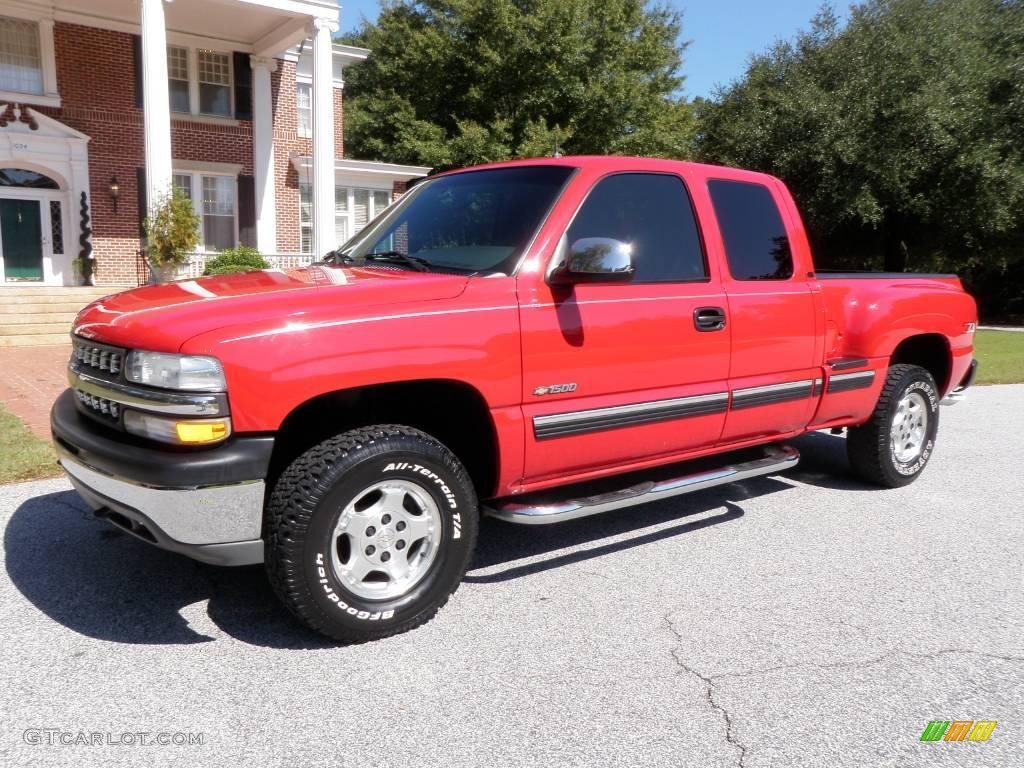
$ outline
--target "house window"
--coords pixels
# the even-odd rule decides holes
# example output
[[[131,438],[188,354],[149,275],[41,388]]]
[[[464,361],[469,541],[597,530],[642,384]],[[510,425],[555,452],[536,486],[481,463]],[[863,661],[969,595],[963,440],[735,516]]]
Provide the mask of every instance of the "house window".
[[[179,171],[173,174],[172,181],[174,188],[180,191],[193,202],[193,207],[200,218],[200,241],[202,250],[208,252],[221,250],[235,247],[237,243],[237,217],[236,212],[237,182],[236,177],[230,175],[186,172]]]
[[[39,95],[44,92],[44,79],[40,43],[39,26],[36,22],[0,16],[0,89]]]
[[[299,83],[297,86],[297,132],[300,137],[312,137],[312,86],[308,83]]]
[[[386,190],[376,190],[343,186],[335,186],[335,247],[339,246],[357,234],[374,218],[382,212],[391,202],[391,193]],[[312,187],[308,184],[300,184],[300,246],[303,253],[312,253]]]
[[[203,230],[203,242],[206,250],[221,250],[234,247],[236,243],[235,196],[235,179],[227,176],[202,176],[203,197],[202,202]]]
[[[172,184],[175,189],[182,192],[189,200],[193,199],[192,190],[192,176],[189,174],[176,174],[178,173],[172,175]]]
[[[199,113],[208,115],[231,116],[231,58],[228,54],[200,49],[197,53],[197,64],[199,88]]]
[[[187,48],[168,46],[168,69],[170,100],[170,107],[172,111],[190,113],[189,57],[189,52]]]

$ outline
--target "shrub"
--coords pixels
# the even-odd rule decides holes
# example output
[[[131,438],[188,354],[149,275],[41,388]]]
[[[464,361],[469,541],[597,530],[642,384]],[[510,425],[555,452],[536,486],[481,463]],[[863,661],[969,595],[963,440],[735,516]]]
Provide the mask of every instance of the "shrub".
[[[195,250],[200,240],[200,220],[193,207],[192,201],[179,189],[174,189],[155,203],[144,223],[144,228],[147,238],[147,255],[150,262],[157,268],[171,267],[183,264],[188,260],[188,254]]]
[[[223,250],[206,262],[204,275],[220,275],[266,269],[272,266],[260,254],[257,249],[245,246],[240,246],[235,248]]]

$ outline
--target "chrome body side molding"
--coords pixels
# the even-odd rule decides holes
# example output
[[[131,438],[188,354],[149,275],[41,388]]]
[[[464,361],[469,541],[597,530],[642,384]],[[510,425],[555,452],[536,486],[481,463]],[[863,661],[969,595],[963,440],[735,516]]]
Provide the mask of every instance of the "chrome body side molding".
[[[585,433],[602,430],[639,425],[700,415],[725,412],[728,405],[728,394],[723,392],[696,396],[656,401],[534,417],[533,422],[535,436],[537,440]]]
[[[829,378],[827,389],[828,394],[848,391],[870,387],[874,381],[875,371],[870,370],[860,372],[834,375]]]

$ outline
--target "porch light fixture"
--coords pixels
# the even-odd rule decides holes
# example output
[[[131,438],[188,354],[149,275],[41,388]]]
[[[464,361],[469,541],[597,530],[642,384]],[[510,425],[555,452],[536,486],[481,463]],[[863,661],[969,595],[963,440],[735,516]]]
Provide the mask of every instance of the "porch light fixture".
[[[111,178],[109,190],[113,205],[114,213],[116,214],[118,210],[118,202],[121,192],[121,188],[116,175]]]

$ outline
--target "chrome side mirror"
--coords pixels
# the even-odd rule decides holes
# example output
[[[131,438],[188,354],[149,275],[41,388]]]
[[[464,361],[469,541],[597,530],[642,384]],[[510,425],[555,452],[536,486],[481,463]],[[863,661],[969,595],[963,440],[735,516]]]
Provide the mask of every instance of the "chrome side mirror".
[[[580,282],[610,282],[629,281],[633,276],[635,269],[632,260],[632,245],[610,238],[593,237],[579,239],[568,246],[564,240],[560,245],[548,274],[548,282],[552,284],[570,284]]]

